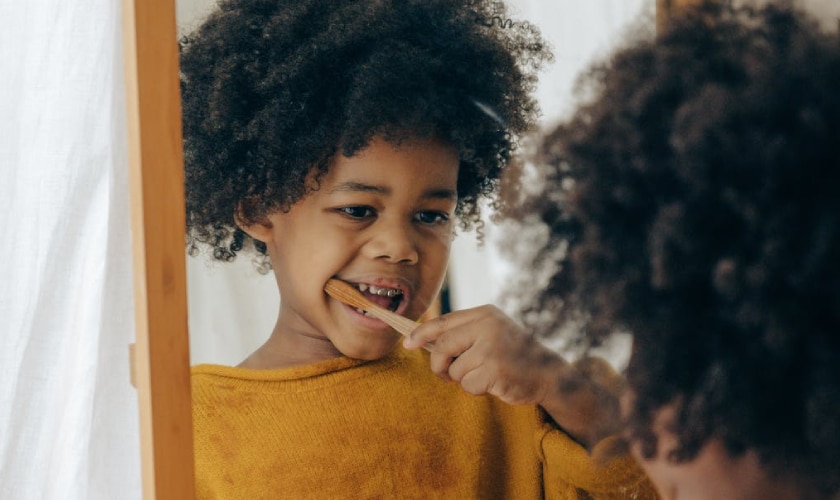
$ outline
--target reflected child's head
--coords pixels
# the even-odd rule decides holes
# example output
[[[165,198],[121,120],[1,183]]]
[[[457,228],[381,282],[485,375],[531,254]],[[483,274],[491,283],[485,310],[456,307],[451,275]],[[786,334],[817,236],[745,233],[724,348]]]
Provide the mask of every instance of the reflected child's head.
[[[546,164],[546,189],[526,202],[526,212],[546,222],[550,235],[542,257],[555,271],[534,309],[552,314],[548,330],[574,322],[586,341],[599,341],[616,330],[632,333],[635,342],[627,375],[634,396],[628,400],[629,431],[644,458],[664,457],[669,466],[719,452],[761,465],[765,479],[774,475],[802,487],[798,494],[825,495],[840,488],[840,301],[840,198],[836,193],[840,180],[840,40],[836,34],[820,33],[813,21],[778,6],[756,11],[725,6],[709,6],[675,22],[655,40],[637,43],[616,53],[604,67],[595,68],[589,76],[594,98],[579,108],[572,120],[546,137],[541,164]],[[667,492],[720,485],[732,478],[702,477],[692,485],[666,466]]]
[[[246,223],[254,223],[277,211],[286,211],[318,183],[306,184],[312,170],[323,176],[336,155],[352,156],[366,147],[375,136],[397,145],[405,140],[437,138],[455,147],[459,157],[457,216],[465,228],[478,221],[480,199],[494,196],[499,175],[517,146],[517,138],[533,124],[539,110],[529,94],[536,82],[536,73],[549,54],[537,30],[525,22],[512,22],[501,2],[466,0],[353,1],[343,0],[270,1],[227,0],[197,30],[183,39],[181,60],[189,242],[210,245],[217,260],[231,260],[249,238],[235,227],[234,212]]]

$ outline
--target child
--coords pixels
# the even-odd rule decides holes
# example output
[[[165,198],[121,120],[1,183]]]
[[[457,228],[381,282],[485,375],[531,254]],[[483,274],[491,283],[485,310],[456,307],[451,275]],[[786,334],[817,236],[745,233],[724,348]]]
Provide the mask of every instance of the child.
[[[549,54],[533,26],[508,20],[503,4],[473,0],[327,1],[226,0],[183,45],[182,65],[189,236],[192,250],[208,245],[218,260],[230,260],[249,245],[269,260],[281,294],[280,312],[269,339],[237,367],[196,366],[192,379],[198,496],[204,498],[408,498],[579,498],[645,497],[652,493],[629,455],[596,464],[587,453],[613,426],[617,410],[608,388],[569,366],[492,307],[469,311],[429,323],[423,335],[444,334],[427,354],[416,341],[403,348],[398,334],[381,322],[326,296],[323,286],[334,277],[351,283],[379,304],[412,319],[420,317],[441,289],[456,218],[465,229],[479,221],[479,200],[491,198],[521,134],[533,124],[538,111],[530,93],[538,70]],[[557,379],[577,382],[576,391],[561,392]]]
[[[589,342],[597,342],[613,331],[629,331],[635,340],[628,370],[629,397],[624,401],[631,443],[664,498],[840,498],[840,263],[840,153],[840,35],[819,32],[815,22],[795,11],[771,6],[758,10],[708,4],[689,16],[678,20],[654,41],[640,42],[615,54],[607,67],[592,72],[593,100],[582,106],[570,122],[556,129],[544,142],[546,188],[525,203],[525,215],[542,217],[552,232],[545,252],[570,244],[535,309],[555,311],[555,329],[570,319],[582,323]]]

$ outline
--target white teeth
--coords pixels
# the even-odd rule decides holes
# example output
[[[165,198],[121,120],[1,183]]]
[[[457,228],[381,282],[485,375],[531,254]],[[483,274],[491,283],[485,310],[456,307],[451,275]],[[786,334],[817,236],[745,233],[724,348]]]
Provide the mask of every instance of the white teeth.
[[[394,297],[403,294],[401,290],[382,287],[378,287],[373,285],[359,284],[358,289],[363,292],[367,291],[374,295],[389,297]]]

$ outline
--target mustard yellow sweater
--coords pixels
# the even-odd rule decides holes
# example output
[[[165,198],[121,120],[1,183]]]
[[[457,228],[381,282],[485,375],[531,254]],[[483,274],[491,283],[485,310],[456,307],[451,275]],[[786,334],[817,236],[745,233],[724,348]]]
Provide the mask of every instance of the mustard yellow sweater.
[[[484,499],[589,498],[583,490],[594,498],[655,498],[655,494],[632,459],[626,456],[600,466],[593,462],[587,452],[561,431],[544,420],[538,407],[508,405],[490,396],[476,397],[463,392],[456,384],[443,382],[430,373],[426,353],[398,348],[390,355],[373,363],[340,358],[308,366],[271,370],[253,370],[212,365],[194,366],[192,377],[197,493],[198,499],[409,498]]]

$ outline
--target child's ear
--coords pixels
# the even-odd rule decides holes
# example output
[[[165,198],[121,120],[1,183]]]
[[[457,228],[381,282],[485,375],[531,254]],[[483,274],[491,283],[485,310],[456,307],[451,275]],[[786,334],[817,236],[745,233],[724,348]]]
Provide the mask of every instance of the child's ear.
[[[240,202],[234,214],[234,219],[237,226],[255,240],[265,243],[271,242],[273,238],[273,225],[269,219],[265,218],[257,222],[251,223],[246,221],[242,214],[242,207]]]

